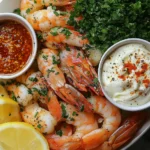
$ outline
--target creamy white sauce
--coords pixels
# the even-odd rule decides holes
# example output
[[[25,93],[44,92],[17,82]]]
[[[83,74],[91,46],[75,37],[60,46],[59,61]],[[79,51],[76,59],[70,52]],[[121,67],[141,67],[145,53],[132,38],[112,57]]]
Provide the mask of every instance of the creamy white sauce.
[[[119,103],[130,106],[134,106],[141,105],[149,101],[150,101],[150,51],[147,50],[144,46],[145,45],[137,44],[128,44],[123,46],[122,46],[115,51],[110,56],[104,63],[102,71],[102,80],[105,90],[110,97],[115,101]]]

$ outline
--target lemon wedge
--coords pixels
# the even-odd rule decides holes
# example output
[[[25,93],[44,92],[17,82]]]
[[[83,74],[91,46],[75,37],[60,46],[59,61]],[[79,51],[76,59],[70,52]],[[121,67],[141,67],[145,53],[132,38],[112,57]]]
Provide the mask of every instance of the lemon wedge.
[[[4,87],[0,85],[0,97],[8,97],[9,99],[9,97]]]
[[[7,97],[1,97],[0,95],[0,124],[2,123],[16,121],[21,121],[20,111],[18,103],[11,99]]]
[[[22,122],[11,122],[9,123],[5,123],[0,125],[0,150],[49,150],[49,147],[47,142],[43,135],[37,131],[34,127],[29,124]]]

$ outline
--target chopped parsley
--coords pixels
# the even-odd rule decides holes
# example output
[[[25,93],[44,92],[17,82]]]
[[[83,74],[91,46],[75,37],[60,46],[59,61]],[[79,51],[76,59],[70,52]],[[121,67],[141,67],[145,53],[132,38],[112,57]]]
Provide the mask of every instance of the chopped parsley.
[[[38,1],[34,0],[35,5],[37,2]]]
[[[63,134],[62,130],[58,130],[57,132],[56,130],[56,134],[60,136],[60,138]]]
[[[35,77],[30,77],[29,80],[33,82],[37,82],[39,80]]]
[[[70,48],[67,44],[66,46],[66,50],[69,51],[70,51]]]
[[[31,8],[28,8],[26,11],[27,14],[29,14],[31,10]]]
[[[37,38],[40,40],[44,39],[43,38],[41,33],[37,33]]]
[[[58,58],[56,61],[56,58],[53,54],[52,58],[53,64],[60,64],[60,60]]]
[[[11,97],[13,100],[17,102],[17,99],[13,91],[12,92]]]
[[[58,34],[59,27],[55,27],[51,29],[50,32],[53,36],[57,36]]]
[[[83,104],[80,110],[82,113],[84,110],[84,106]]]
[[[32,94],[32,90],[30,89],[28,89],[28,94]]]
[[[56,71],[52,69],[54,69],[52,66],[52,68],[47,70],[47,76],[48,78],[50,73],[54,73]]]
[[[95,84],[92,86],[97,87],[99,86],[99,83],[98,78],[94,78],[93,83]]]
[[[42,58],[47,61],[48,59],[48,55],[42,55]]]
[[[21,12],[20,8],[18,8],[14,10],[13,13],[17,14],[21,16]]]
[[[78,114],[74,111],[72,114],[72,116],[78,116]]]
[[[34,87],[32,88],[34,92],[35,91],[39,93],[40,95],[45,96],[46,96],[48,92],[47,88],[41,88],[40,90]]]
[[[68,117],[65,105],[63,104],[61,104],[62,114],[63,119],[64,118],[68,118]]]
[[[76,4],[74,5],[74,9],[71,13],[70,18],[68,23],[71,25],[74,25],[77,30],[81,33],[86,34],[86,36],[89,40],[91,45],[93,45],[100,49],[104,53],[110,46],[119,41],[128,38],[141,38],[150,41],[150,20],[149,22],[150,14],[150,5],[149,0],[133,0],[135,1],[129,0],[77,0]],[[82,15],[82,20],[78,21],[77,22],[75,18]]]
[[[40,130],[42,128],[41,124],[38,124],[37,126]]]
[[[61,32],[62,33],[66,36],[67,40],[69,38],[72,33],[66,28],[63,28]]]

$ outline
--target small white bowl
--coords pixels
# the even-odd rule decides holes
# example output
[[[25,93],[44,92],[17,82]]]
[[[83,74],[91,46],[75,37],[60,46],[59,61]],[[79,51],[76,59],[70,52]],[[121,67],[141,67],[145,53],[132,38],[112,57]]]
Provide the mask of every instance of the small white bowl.
[[[0,16],[0,22],[6,21],[8,20],[15,21],[21,24],[27,29],[30,34],[32,41],[32,52],[28,60],[23,68],[17,72],[10,74],[0,74],[0,79],[12,79],[17,77],[21,75],[29,69],[29,68],[32,64],[36,56],[37,50],[37,40],[35,32],[31,25],[22,17],[18,15],[11,13],[1,13]]]
[[[106,98],[113,104],[121,109],[129,111],[139,111],[147,108],[150,107],[150,101],[142,105],[136,106],[129,106],[121,104],[116,102],[109,96],[105,90],[102,80],[102,74],[101,76],[103,65],[105,61],[110,55],[112,53],[117,49],[122,46],[128,44],[134,43],[143,44],[150,52],[150,42],[147,41],[142,39],[136,38],[128,38],[130,39],[126,39],[119,42],[113,45],[109,48],[108,49],[104,54],[101,59],[98,70],[98,78],[103,92]]]

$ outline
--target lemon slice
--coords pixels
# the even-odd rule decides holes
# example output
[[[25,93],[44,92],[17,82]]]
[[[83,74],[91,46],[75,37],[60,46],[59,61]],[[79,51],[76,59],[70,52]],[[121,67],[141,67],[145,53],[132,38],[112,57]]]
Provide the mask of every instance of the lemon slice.
[[[0,125],[0,150],[49,150],[49,147],[47,142],[43,135],[37,131],[34,127],[26,123],[22,122],[13,122],[9,123],[5,123]]]
[[[4,87],[0,85],[0,97],[8,97],[9,99],[9,97]]]
[[[2,123],[16,121],[21,121],[20,111],[18,103],[11,99],[7,97],[0,97],[0,124]]]

